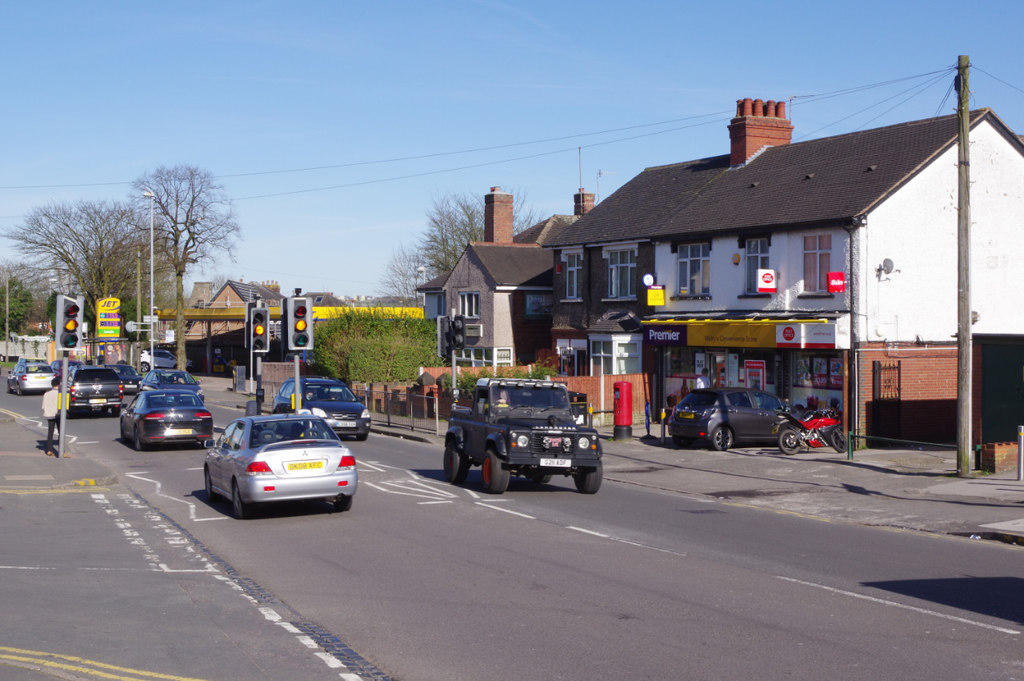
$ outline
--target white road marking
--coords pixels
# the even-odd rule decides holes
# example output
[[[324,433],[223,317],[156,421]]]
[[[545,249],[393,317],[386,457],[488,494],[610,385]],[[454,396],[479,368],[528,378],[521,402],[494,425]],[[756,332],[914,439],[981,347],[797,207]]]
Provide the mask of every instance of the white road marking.
[[[781,580],[814,588],[891,607],[902,609],[947,620],[1013,635],[1018,635],[1022,633],[1017,630],[992,625],[968,619],[918,607],[904,604],[893,601],[839,589],[825,585],[778,575],[776,577]]]
[[[481,502],[476,502],[477,505],[494,510],[500,511],[512,515],[532,520],[538,519],[534,516],[533,516],[508,509],[490,505],[489,503]]]

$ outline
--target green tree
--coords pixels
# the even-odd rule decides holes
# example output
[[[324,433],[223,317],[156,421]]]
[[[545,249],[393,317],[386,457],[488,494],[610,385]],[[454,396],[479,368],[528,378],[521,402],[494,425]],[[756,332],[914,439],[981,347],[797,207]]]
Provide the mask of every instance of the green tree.
[[[380,310],[373,309],[366,311],[349,311],[336,318],[316,323],[315,331],[314,360],[321,373],[348,381],[410,381],[416,379],[419,367],[435,365],[439,360],[436,354],[436,327],[433,320],[388,317]]]
[[[33,303],[33,298],[32,294],[20,279],[8,273],[5,282],[5,289],[2,300],[4,312],[0,320],[0,324],[9,325],[10,332],[20,334],[25,331]]]

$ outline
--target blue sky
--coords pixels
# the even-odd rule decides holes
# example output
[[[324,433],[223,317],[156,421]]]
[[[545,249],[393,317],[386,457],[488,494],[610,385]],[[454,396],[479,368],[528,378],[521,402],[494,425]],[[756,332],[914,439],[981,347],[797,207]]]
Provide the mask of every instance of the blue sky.
[[[954,112],[951,71],[961,53],[971,56],[972,107],[991,107],[1014,130],[1024,135],[1024,58],[1019,50],[1024,1],[983,1],[969,6],[945,0],[852,3],[736,0],[727,3],[667,2],[326,1],[44,2],[4,3],[0,11],[0,52],[5,95],[0,117],[4,134],[0,157],[0,230],[13,229],[32,208],[51,202],[129,199],[130,181],[162,165],[193,164],[216,175],[232,198],[242,232],[233,261],[225,257],[191,273],[192,282],[216,275],[347,295],[378,294],[382,270],[396,246],[416,243],[433,201],[451,193],[483,196],[494,185],[522,195],[539,216],[572,212],[572,197],[580,185],[605,197],[646,167],[729,153],[727,123],[741,97],[787,100],[798,141]],[[1,259],[14,259],[10,243],[4,241]]]

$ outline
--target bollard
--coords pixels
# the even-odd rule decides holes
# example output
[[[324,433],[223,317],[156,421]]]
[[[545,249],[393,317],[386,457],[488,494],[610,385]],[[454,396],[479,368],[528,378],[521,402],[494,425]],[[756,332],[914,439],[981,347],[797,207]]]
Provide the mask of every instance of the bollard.
[[[1018,426],[1018,470],[1017,481],[1024,481],[1024,426]]]

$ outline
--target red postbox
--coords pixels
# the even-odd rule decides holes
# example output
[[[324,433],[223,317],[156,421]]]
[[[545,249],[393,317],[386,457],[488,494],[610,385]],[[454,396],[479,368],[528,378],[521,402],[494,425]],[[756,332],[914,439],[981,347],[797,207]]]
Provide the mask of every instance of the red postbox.
[[[632,437],[632,423],[633,419],[632,398],[632,385],[628,382],[615,382],[613,386],[614,390],[614,428],[613,435],[614,439],[624,439]]]

